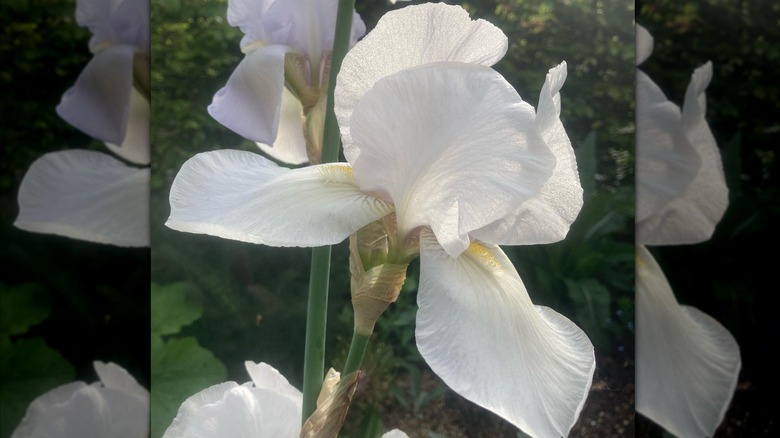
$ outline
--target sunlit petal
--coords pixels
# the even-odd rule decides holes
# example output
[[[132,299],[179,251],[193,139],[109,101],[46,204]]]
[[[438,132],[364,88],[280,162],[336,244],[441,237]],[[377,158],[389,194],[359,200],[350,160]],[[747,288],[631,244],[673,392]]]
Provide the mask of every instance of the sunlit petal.
[[[128,124],[125,133],[124,140],[120,146],[110,143],[105,144],[110,150],[126,160],[142,165],[148,165],[150,161],[150,105],[148,100],[142,96],[138,90],[134,88],[131,90]]]
[[[249,52],[233,72],[225,86],[217,92],[208,108],[209,114],[220,123],[247,139],[266,144],[272,144],[277,135],[277,127],[280,117],[281,102],[284,85],[284,60],[286,48],[282,46],[268,46]]]
[[[271,366],[265,363],[255,363],[250,361],[246,361],[245,366],[256,388],[274,392],[286,398],[300,406],[302,402],[302,395],[300,391],[289,383],[288,381],[281,373]]]
[[[574,150],[563,126],[560,120],[560,90],[566,78],[566,62],[549,71],[540,94],[536,120],[537,128],[543,140],[555,156],[555,167],[551,176],[542,187],[538,195],[521,204],[517,210],[502,219],[472,233],[472,237],[482,241],[500,245],[534,244],[555,242],[563,239],[582,208],[583,198]]]
[[[26,174],[21,184],[18,197],[20,210],[14,226],[28,231],[60,235],[77,239],[123,246],[149,246],[149,195],[150,173],[149,168],[141,169],[130,167],[107,154],[82,150],[67,150],[47,154],[36,160]]]
[[[396,206],[399,228],[403,235],[420,226],[430,226],[446,251],[455,257],[469,245],[468,233],[510,214],[523,202],[537,195],[555,166],[555,158],[536,130],[534,109],[522,100],[500,74],[485,66],[460,63],[441,63],[404,70],[381,80],[359,101],[352,118],[354,146],[346,146],[360,189],[388,197]]]
[[[149,393],[145,388],[138,384],[136,380],[126,370],[112,362],[106,363],[96,360],[93,364],[100,381],[106,388],[117,390],[134,395],[142,399],[147,399],[150,397]]]
[[[105,142],[121,144],[125,136],[125,131],[127,127],[132,86],[132,64],[136,48],[127,44],[108,48],[97,53],[84,68],[73,87],[66,91],[56,109],[57,113],[67,122],[90,136]]]
[[[231,149],[199,154],[187,161],[177,175],[170,192],[171,215],[166,225],[175,230],[212,235],[247,242],[279,246],[318,246],[338,243],[365,225],[384,216],[392,211],[392,206],[360,191],[354,181],[351,168],[345,164],[321,165],[292,170],[278,166],[257,154]]]
[[[425,3],[388,12],[380,19],[375,28],[346,55],[337,79],[337,92],[335,98],[335,110],[345,146],[351,145],[352,141],[350,131],[352,111],[359,100],[381,78],[402,70],[424,64],[446,61],[493,65],[506,53],[508,42],[502,31],[485,20],[471,20],[464,8],[442,4]]]
[[[308,158],[306,150],[306,141],[303,132],[303,125],[302,123],[303,111],[301,104],[289,90],[285,88],[282,95],[281,102],[281,106],[280,119],[276,138],[272,146],[261,143],[257,143],[258,147],[264,152],[270,156],[283,162],[295,165],[302,164],[308,162]]]
[[[429,231],[423,231],[421,238],[420,279],[416,333],[417,344],[421,354],[436,374],[457,393],[506,419],[532,436],[547,437],[566,436],[578,417],[587,396],[595,367],[593,347],[584,333],[568,319],[548,308],[533,305],[520,278],[511,263],[497,246],[474,244],[458,258],[453,259],[439,246]]]
[[[637,249],[636,334],[636,410],[651,419],[678,437],[711,437],[722,420],[734,392],[741,364],[739,347],[731,334],[717,321],[695,308],[679,305],[661,269],[646,248],[640,245]]]

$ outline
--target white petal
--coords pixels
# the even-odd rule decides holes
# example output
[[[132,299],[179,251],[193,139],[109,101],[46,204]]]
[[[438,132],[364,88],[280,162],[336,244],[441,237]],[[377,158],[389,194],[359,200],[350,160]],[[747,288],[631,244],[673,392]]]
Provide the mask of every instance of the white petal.
[[[345,164],[321,165],[292,170],[278,166],[257,154],[232,150],[221,150],[196,155],[185,163],[175,179],[170,192],[171,215],[166,225],[175,230],[212,235],[233,240],[277,246],[318,246],[338,243],[363,226],[392,212],[392,206],[360,191],[354,181],[351,168]]]
[[[84,68],[73,87],[66,91],[56,109],[58,115],[70,124],[94,138],[116,144],[121,144],[124,138],[128,120],[132,86],[132,64],[136,48],[128,45],[109,47],[97,53]]]
[[[133,395],[142,399],[149,399],[149,392],[136,381],[126,370],[112,362],[106,363],[99,361],[94,361],[93,365],[102,384],[107,388],[124,392]]]
[[[120,146],[110,143],[105,144],[112,151],[124,159],[140,165],[148,165],[150,161],[150,106],[149,102],[137,89],[133,88],[130,97],[128,124],[125,133],[124,140]]]
[[[245,366],[256,388],[262,389],[274,392],[286,398],[299,405],[302,403],[302,393],[288,382],[286,378],[274,368],[265,363],[254,363],[250,361],[246,361]]]
[[[94,437],[121,438],[149,436],[149,401],[140,399],[124,392],[90,386],[78,382],[54,390],[57,395],[53,398],[45,395],[35,400],[28,410],[24,419],[12,436],[14,438],[63,437]]]
[[[277,0],[228,0],[227,18],[230,25],[235,27],[239,27],[245,35],[241,43],[242,47],[254,41],[270,41],[270,36],[273,26],[264,19],[268,9]]]
[[[212,102],[208,108],[209,114],[218,122],[242,136],[256,142],[271,144],[276,137],[280,114],[281,99],[284,86],[284,60],[286,48],[282,46],[268,46],[250,52],[244,57],[228,80],[227,84],[215,94]]]
[[[398,429],[394,429],[392,430],[387,432],[382,435],[382,438],[409,438],[409,436],[404,432]]]
[[[485,66],[460,63],[440,63],[405,70],[380,80],[359,102],[352,117],[353,147],[345,147],[359,185],[365,191],[376,192],[393,200],[397,210],[399,230],[403,235],[421,226],[430,226],[447,252],[455,257],[469,245],[468,233],[510,214],[523,202],[536,196],[555,166],[555,158],[536,130],[534,109],[522,100],[500,74]]]
[[[186,400],[172,424],[162,437],[166,438],[221,438],[226,437],[245,438],[259,438],[297,437],[300,432],[300,423],[301,407],[285,397],[280,397],[277,393],[248,386],[237,386],[231,382],[207,389],[207,394],[200,393]]]
[[[636,334],[636,410],[651,419],[678,437],[697,437],[712,436],[723,418],[734,392],[741,364],[739,346],[729,332],[711,317],[692,307],[679,305],[662,271],[647,249],[640,245],[637,249]]]
[[[709,239],[728,205],[728,193],[717,146],[704,118],[705,105],[703,93],[712,74],[708,64],[695,72],[686,94],[685,111],[681,114],[678,107],[666,99],[660,89],[641,71],[637,72],[637,242],[656,245],[694,243]]]
[[[76,4],[76,20],[82,26],[88,27],[93,34],[89,46],[95,46],[101,43],[108,42],[115,44],[126,44],[135,46],[139,48],[148,50],[150,35],[150,2],[133,0],[116,0],[112,1],[100,0],[78,0]]]
[[[14,226],[27,231],[60,235],[76,239],[122,246],[136,247],[149,245],[149,196],[150,170],[130,167],[107,154],[82,150],[68,150],[47,154],[36,160],[26,174],[20,186],[18,198],[20,210]]]
[[[446,61],[493,65],[506,53],[508,42],[502,31],[490,23],[480,19],[472,21],[463,7],[428,3],[407,7],[386,13],[369,34],[347,53],[338,76],[335,97],[335,110],[345,147],[351,145],[350,120],[354,107],[363,95],[381,78],[402,70],[424,64]]]
[[[652,53],[654,42],[653,38],[647,30],[647,29],[636,23],[636,65],[643,63]]]
[[[261,143],[257,143],[258,147],[269,156],[286,163],[297,165],[308,162],[308,157],[306,149],[306,142],[303,131],[303,110],[301,104],[293,94],[286,88],[284,88],[281,100],[281,104],[280,121],[276,138],[271,146]]]
[[[511,263],[498,247],[474,244],[457,259],[450,258],[437,244],[428,231],[421,233],[421,266],[416,333],[417,344],[421,354],[436,374],[457,393],[506,419],[530,435],[541,437],[557,437],[566,436],[578,417],[589,391],[595,366],[593,347],[587,337],[575,324],[549,308],[533,305],[520,278]]]
[[[549,71],[541,92],[537,113],[536,124],[542,138],[555,156],[556,162],[553,172],[536,197],[531,198],[511,214],[504,218],[472,233],[472,237],[492,244],[534,244],[555,242],[564,239],[571,225],[581,210],[583,202],[583,192],[580,183],[575,154],[567,134],[560,120],[560,112],[561,108],[559,91],[566,79],[566,63],[564,62]]]

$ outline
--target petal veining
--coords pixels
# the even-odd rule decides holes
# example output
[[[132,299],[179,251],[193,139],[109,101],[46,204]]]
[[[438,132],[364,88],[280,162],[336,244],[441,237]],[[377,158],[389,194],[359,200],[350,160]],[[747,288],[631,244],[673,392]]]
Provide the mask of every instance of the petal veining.
[[[732,335],[716,320],[695,308],[679,305],[669,284],[660,268],[647,249],[639,244],[637,248],[636,335],[636,410],[659,424],[674,435],[682,437],[695,437],[712,436],[723,418],[734,392],[741,364],[739,347]]]
[[[438,63],[408,69],[382,79],[359,101],[352,118],[354,145],[345,147],[359,185],[364,191],[382,193],[392,199],[397,209],[399,231],[403,234],[421,226],[430,226],[445,249],[455,257],[469,245],[468,233],[510,214],[523,202],[536,196],[555,166],[555,157],[536,130],[534,109],[522,100],[500,74],[485,66],[460,63]]]
[[[363,226],[393,211],[393,206],[360,191],[354,181],[351,168],[346,164],[321,165],[291,170],[277,165],[257,154],[233,150],[221,150],[199,154],[187,161],[177,175],[170,192],[171,215],[165,225],[175,230],[216,236],[229,239],[275,246],[319,246],[338,243]]]
[[[533,305],[519,276],[500,248],[490,245],[473,244],[459,258],[451,258],[437,243],[429,231],[421,233],[421,268],[416,333],[417,345],[423,357],[437,375],[457,393],[504,418],[532,436],[545,437],[566,436],[578,417],[589,391],[595,366],[593,347],[585,334],[574,324],[563,316],[545,307]]]

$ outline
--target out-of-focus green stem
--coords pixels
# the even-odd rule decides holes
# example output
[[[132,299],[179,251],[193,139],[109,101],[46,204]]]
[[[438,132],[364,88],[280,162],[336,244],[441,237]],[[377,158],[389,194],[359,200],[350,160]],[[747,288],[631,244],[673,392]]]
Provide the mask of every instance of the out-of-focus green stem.
[[[348,375],[355,371],[359,370],[363,359],[370,336],[365,334],[354,332],[350,347],[342,375]]]
[[[307,316],[304,369],[302,424],[314,412],[324,376],[325,337],[327,317],[328,285],[329,278],[331,247],[313,248]],[[323,136],[322,163],[338,161],[340,145],[339,129],[333,108],[335,81],[343,59],[350,47],[352,28],[352,19],[354,7],[354,0],[339,0],[337,17],[328,88],[328,97]]]

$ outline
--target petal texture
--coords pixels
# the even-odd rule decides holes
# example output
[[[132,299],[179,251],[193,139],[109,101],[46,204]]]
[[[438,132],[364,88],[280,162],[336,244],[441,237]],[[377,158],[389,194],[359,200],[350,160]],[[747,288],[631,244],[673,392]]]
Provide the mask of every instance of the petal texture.
[[[583,192],[580,183],[575,154],[567,134],[560,120],[561,105],[559,92],[565,81],[567,73],[565,61],[549,71],[540,94],[536,123],[539,134],[555,158],[555,166],[550,177],[542,187],[538,195],[521,204],[519,208],[504,218],[472,233],[473,238],[486,242],[502,245],[535,244],[555,242],[564,239],[582,207],[583,203]]]
[[[506,419],[530,435],[537,437],[557,437],[566,436],[578,417],[587,396],[595,367],[593,347],[584,333],[568,319],[548,308],[533,305],[520,278],[511,263],[497,246],[474,244],[456,260],[450,257],[438,245],[429,231],[421,233],[421,268],[416,333],[418,348],[428,364],[454,391]]]
[[[380,80],[359,102],[352,117],[353,146],[345,146],[345,152],[354,169],[356,179],[361,189],[388,197],[396,206],[399,229],[402,235],[422,226],[430,226],[441,244],[454,257],[469,246],[468,233],[510,214],[521,204],[537,195],[555,166],[555,158],[537,130],[533,108],[522,100],[502,76],[489,67],[460,63],[438,63],[405,70]]]
[[[116,44],[128,44],[148,51],[150,38],[150,2],[134,0],[78,0],[76,4],[76,19],[78,24],[89,28],[93,35],[89,43],[92,48],[100,43],[109,42]]]
[[[18,197],[20,211],[14,225],[23,230],[48,234],[54,234],[93,242],[136,247],[149,245],[149,196],[150,170],[130,167],[109,155],[97,152],[81,150],[67,150],[47,154],[36,160],[25,175],[20,187]]]
[[[392,206],[360,191],[354,181],[351,168],[345,164],[321,165],[292,170],[278,166],[257,154],[230,149],[199,154],[187,161],[177,175],[170,192],[171,215],[165,225],[176,230],[211,235],[240,241],[278,246],[318,246],[338,243],[363,226],[392,212]]]
[[[97,53],[84,68],[73,87],[66,91],[56,109],[58,115],[71,125],[94,138],[114,144],[122,144],[128,122],[132,85],[132,65],[136,48],[129,45],[112,46]]]
[[[345,148],[352,143],[350,128],[352,111],[359,100],[381,78],[402,70],[424,64],[446,61],[493,65],[506,53],[508,42],[502,31],[490,23],[480,19],[472,21],[463,7],[428,3],[407,7],[386,13],[369,34],[347,53],[338,76],[335,100],[335,109]]]
[[[277,45],[260,48],[247,54],[230,77],[226,85],[216,93],[208,109],[209,114],[221,124],[247,139],[266,144],[272,144],[276,137],[280,117],[282,94],[284,86],[284,60],[286,47]]]
[[[661,269],[646,248],[640,245],[637,249],[636,334],[636,410],[659,424],[674,435],[681,437],[696,437],[713,436],[727,409],[734,392],[741,364],[739,347],[731,334],[714,319],[695,308],[679,305]]]

